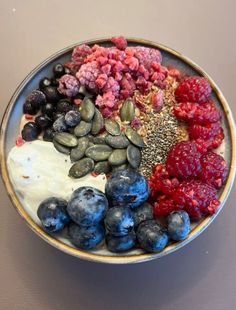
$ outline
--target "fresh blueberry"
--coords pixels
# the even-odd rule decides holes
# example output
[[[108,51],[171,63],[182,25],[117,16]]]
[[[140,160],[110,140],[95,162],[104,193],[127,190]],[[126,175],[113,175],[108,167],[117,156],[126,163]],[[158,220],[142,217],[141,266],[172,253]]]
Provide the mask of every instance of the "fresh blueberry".
[[[83,250],[90,250],[96,247],[103,239],[105,235],[105,231],[104,227],[100,224],[99,224],[95,226],[83,227],[85,226],[80,226],[72,222],[69,226],[68,233],[72,243],[77,247]]]
[[[51,85],[51,79],[50,79],[46,77],[45,77],[41,79],[39,83],[39,88],[41,89],[45,89],[43,88],[47,87]]]
[[[148,220],[143,222],[138,226],[137,233],[137,238],[139,242],[141,247],[148,252],[159,252],[163,250],[166,246],[168,242],[168,238],[167,231],[162,225],[155,220]]]
[[[153,209],[151,205],[149,203],[145,202],[145,203],[138,207],[133,210],[134,219],[135,227],[137,227],[140,223],[144,221],[153,219]]]
[[[32,103],[26,101],[23,105],[23,113],[26,114],[34,115],[37,114],[38,110],[39,109],[35,109],[35,107],[33,107]]]
[[[185,239],[188,235],[190,231],[190,221],[188,213],[184,211],[172,211],[174,212],[170,213],[167,219],[168,223],[168,233],[170,238],[175,241],[180,241]]]
[[[56,78],[57,76],[57,78],[62,76],[63,74],[64,76],[65,71],[64,67],[61,63],[59,63],[55,65],[54,64],[53,71],[54,74]]]
[[[134,224],[134,218],[131,210],[127,207],[113,207],[108,210],[108,211],[104,220],[106,229],[108,233],[114,236],[124,236],[131,232],[133,230]]]
[[[51,80],[51,85],[57,88],[58,88],[59,84],[59,79],[57,78]]]
[[[43,91],[45,95],[48,102],[55,103],[59,101],[61,97],[60,96],[59,92],[58,92],[56,87],[50,86],[48,86],[44,88]]]
[[[74,110],[71,110],[67,112],[65,116],[65,121],[68,126],[72,127],[77,126],[80,122],[81,119],[80,114],[79,112]]]
[[[66,115],[64,113],[58,112],[53,112],[53,117],[52,115],[53,121],[55,121],[62,116],[64,117]]]
[[[138,172],[134,170],[130,169],[124,169],[126,170],[115,171],[112,175],[108,180],[106,184],[105,192],[108,199],[111,205],[122,206],[127,206],[131,208],[134,208],[142,204],[148,197],[149,191],[148,184],[144,176],[143,176]]]
[[[22,138],[26,141],[31,141],[36,140],[40,132],[40,130],[38,126],[37,126],[35,122],[29,122],[25,124],[21,132]]]
[[[71,74],[71,72],[69,68],[65,67],[64,70],[65,70],[65,74]]]
[[[42,129],[44,129],[50,126],[51,124],[52,126],[52,120],[46,115],[39,115],[35,118],[35,122],[38,127]]]
[[[51,128],[46,128],[43,135],[43,140],[48,142],[52,142],[55,134],[55,131]]]
[[[46,115],[50,117],[52,116],[55,109],[55,106],[51,103],[46,103],[46,104],[42,106],[41,112]]]
[[[73,193],[70,200],[69,199],[67,210],[72,220],[79,225],[84,226],[90,226],[95,225],[103,219],[108,208],[108,202],[106,196],[99,190],[95,188],[91,187],[84,187],[77,188]]]
[[[61,99],[57,104],[57,112],[64,113],[66,113],[70,111],[71,109],[72,111],[72,106],[70,101],[66,99]]]
[[[60,116],[57,120],[54,121],[53,126],[53,130],[57,132],[63,132],[67,130],[67,125],[66,125],[64,116]]]
[[[134,232],[132,230],[132,232],[124,236],[118,237],[116,237],[112,235],[107,235],[106,240],[107,247],[109,251],[117,253],[126,251],[134,247],[136,240],[136,236]]]
[[[66,200],[54,197],[50,197],[41,202],[38,208],[37,213],[38,216],[41,221],[43,227],[46,231],[51,232],[56,232],[61,230],[69,223],[70,219],[67,213],[66,209],[67,205],[67,201]]]

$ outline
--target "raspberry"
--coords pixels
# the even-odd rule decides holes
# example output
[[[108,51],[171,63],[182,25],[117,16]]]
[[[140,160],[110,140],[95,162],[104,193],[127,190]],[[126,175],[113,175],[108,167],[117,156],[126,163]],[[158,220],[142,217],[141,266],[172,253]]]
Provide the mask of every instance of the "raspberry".
[[[183,208],[177,204],[173,201],[174,200],[163,195],[158,198],[157,203],[156,201],[153,205],[153,212],[155,217],[163,216],[167,216],[173,211],[181,210]]]
[[[222,156],[217,154],[210,151],[202,156],[200,160],[201,161],[202,169],[199,175],[199,179],[207,183],[208,184],[213,186],[218,189],[222,186],[226,179],[227,174],[227,170],[226,163],[223,157]]]
[[[62,94],[68,97],[73,97],[77,95],[79,91],[79,83],[77,79],[73,76],[68,74],[64,74],[59,80],[59,82],[58,91]]]
[[[187,180],[182,182],[175,192],[172,197],[176,204],[184,206],[184,208],[189,215],[192,220],[200,220],[204,215],[211,214],[215,213],[220,203],[216,195],[216,189],[209,185],[198,180]]]
[[[116,97],[117,97],[119,93],[120,87],[119,83],[112,77],[109,77],[107,81],[107,82],[103,88],[103,92],[105,93],[110,92]]]
[[[213,102],[207,102],[203,103],[200,105],[196,103],[184,102],[182,102],[175,106],[174,105],[173,111],[176,117],[181,120],[193,124],[198,124],[205,125],[210,123],[219,121],[221,118],[221,114],[220,110],[218,110]]]
[[[192,141],[196,146],[198,151],[202,154],[206,153],[210,147],[212,143],[212,141],[210,140],[205,140],[201,138],[197,138],[199,139],[193,140]]]
[[[151,103],[153,107],[153,109],[157,112],[162,108],[163,102],[163,91],[160,90],[160,91],[153,93],[151,97]]]
[[[83,44],[78,46],[77,46],[73,49],[71,61],[68,62],[64,65],[67,67],[74,73],[76,73],[82,64],[83,64],[86,57],[91,54],[92,50],[91,49],[88,45]]]
[[[224,138],[224,132],[222,127],[220,127],[216,135],[213,139],[211,143],[210,149],[211,148],[215,149],[218,148],[220,146]]]
[[[144,65],[146,68],[150,68],[153,62],[161,63],[162,59],[162,57],[160,51],[156,49],[140,46],[136,46],[134,47],[130,47],[125,49],[126,54],[130,56],[134,56],[138,59],[140,64]]]
[[[96,61],[91,61],[93,62],[86,63],[81,66],[79,70],[76,74],[77,79],[79,80],[80,84],[84,85],[90,89],[96,91],[96,89],[97,91],[96,80],[100,74],[100,71],[99,66]]]
[[[197,76],[190,76],[183,80],[176,89],[175,92],[175,97],[178,102],[188,102],[199,103],[203,103],[207,101],[210,95],[211,91],[211,87],[207,80],[205,78]]]
[[[194,142],[188,141],[181,141],[173,146],[171,150],[169,152],[167,156],[166,165],[167,170],[170,175],[174,177],[185,179],[185,178],[197,176],[197,175],[201,169],[200,161],[200,157],[201,155],[196,146]]]
[[[220,126],[220,122],[215,122],[217,123],[210,123],[204,126],[197,124],[190,125],[188,128],[188,131],[190,139],[197,139],[199,138],[204,139],[206,140],[216,136],[216,135],[218,132],[221,125]]]
[[[116,37],[112,37],[111,41],[118,49],[123,50],[127,47],[127,43],[126,39],[122,36],[118,36]]]
[[[103,93],[103,95],[98,95],[96,99],[96,105],[100,106],[101,107],[107,107],[109,109],[114,107],[115,103],[115,97],[111,91],[110,91]],[[104,114],[103,116],[105,117]]]

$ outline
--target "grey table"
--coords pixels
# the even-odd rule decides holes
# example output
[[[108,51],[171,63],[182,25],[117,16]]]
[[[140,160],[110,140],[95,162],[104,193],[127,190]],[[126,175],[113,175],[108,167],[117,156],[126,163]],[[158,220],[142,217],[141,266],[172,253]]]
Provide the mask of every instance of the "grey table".
[[[0,192],[0,245],[0,310],[81,309],[117,309],[214,310],[236,310],[236,269],[235,226],[236,210],[234,201],[236,197],[236,188],[234,188],[224,209],[218,218],[201,236],[179,251],[159,260],[135,265],[116,266],[91,263],[71,257],[49,246],[35,235],[24,223],[14,210],[1,183]],[[236,1],[201,0],[157,1],[152,0],[140,1],[135,0],[105,1],[78,1],[44,0],[38,1],[16,0],[0,0],[0,7],[0,102],[0,115],[1,117],[9,99],[18,84],[30,70],[52,53],[72,43],[90,38],[121,34],[153,40],[172,47],[193,59],[208,72],[219,85],[229,102],[236,115],[235,94],[236,68],[236,44],[235,37],[236,21],[235,17]]]

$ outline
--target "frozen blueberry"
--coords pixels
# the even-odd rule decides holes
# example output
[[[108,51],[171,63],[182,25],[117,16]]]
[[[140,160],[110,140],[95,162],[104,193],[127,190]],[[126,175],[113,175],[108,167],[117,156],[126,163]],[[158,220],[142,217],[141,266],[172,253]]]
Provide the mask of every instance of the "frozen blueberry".
[[[27,95],[25,102],[29,103],[35,111],[38,111],[41,107],[42,105],[46,103],[46,99],[45,95],[42,91],[38,90],[33,90],[32,92]]]
[[[46,103],[46,104],[42,106],[41,112],[44,114],[45,114],[50,117],[52,116],[55,109],[55,106],[51,103]]]
[[[51,85],[51,79],[50,79],[46,77],[45,77],[41,79],[39,83],[39,88],[41,89],[45,89],[43,88],[47,87]]]
[[[139,242],[141,247],[148,252],[159,252],[163,250],[166,246],[168,242],[168,238],[167,231],[160,223],[155,220],[146,220],[148,221],[140,222],[142,223],[138,226],[137,233],[137,238]]]
[[[106,229],[108,233],[114,236],[124,236],[131,232],[133,230],[134,224],[134,218],[131,210],[127,207],[113,207],[108,210],[108,211],[104,220]]]
[[[50,197],[41,202],[38,208],[37,213],[38,216],[41,221],[43,227],[46,231],[51,232],[55,232],[59,231],[64,228],[64,226],[68,224],[70,220],[66,210],[67,205],[67,201],[66,200],[54,197]]]
[[[71,72],[69,68],[65,67],[64,70],[65,70],[65,74],[71,74]]]
[[[107,247],[109,251],[117,253],[126,251],[134,247],[136,240],[136,236],[134,232],[132,230],[132,232],[124,236],[118,237],[116,237],[112,235],[107,235],[106,237],[106,241]]]
[[[88,187],[84,186],[79,188],[73,192],[70,201],[69,199],[67,210],[69,214],[73,221],[82,226],[90,226],[95,225],[103,219],[108,208],[108,202],[106,196],[101,191],[97,189],[92,187]]]
[[[66,125],[64,116],[60,116],[59,118],[54,121],[53,126],[53,130],[57,132],[63,132],[67,130],[67,125]]]
[[[48,86],[44,88],[43,91],[45,95],[48,102],[55,103],[59,101],[61,97],[60,96],[59,92],[58,92],[56,87],[50,86]]]
[[[100,224],[99,224],[95,226],[83,227],[85,226],[80,226],[72,222],[69,226],[68,232],[71,242],[77,247],[83,250],[90,250],[96,247],[103,240],[105,235],[105,231],[104,227]]]
[[[23,113],[26,114],[34,115],[37,114],[38,110],[39,109],[37,109],[34,107],[33,107],[32,103],[26,101],[23,105]]]
[[[108,199],[111,205],[122,206],[127,206],[131,208],[134,208],[140,205],[148,198],[149,192],[148,184],[144,176],[143,176],[138,172],[134,170],[130,169],[124,169],[126,170],[115,171],[112,175],[108,180],[106,184],[105,192]]]
[[[79,112],[74,110],[72,110],[68,111],[65,115],[65,121],[68,126],[73,127],[79,124],[81,119],[80,114]]]
[[[22,138],[26,141],[31,141],[36,140],[40,132],[40,130],[38,126],[37,126],[35,122],[29,122],[25,124],[21,132]]]
[[[57,63],[59,64],[54,65],[53,70],[53,74],[54,72],[55,77],[58,77],[56,78],[60,77],[65,74],[65,70],[63,65],[61,63]]]
[[[66,115],[64,113],[58,112],[53,112],[52,119],[53,117],[53,121],[55,121],[56,120],[62,116],[64,117]]]
[[[52,126],[52,120],[46,115],[39,115],[35,118],[35,122],[38,127],[42,129],[44,129],[50,126],[51,124]]]
[[[66,99],[61,99],[57,104],[57,112],[64,113],[66,113],[70,111],[71,109],[72,111],[72,106],[70,101]]]
[[[48,142],[52,142],[55,134],[55,131],[51,128],[46,128],[43,135],[43,140]]]
[[[175,211],[171,213],[170,213],[167,219],[168,223],[168,233],[170,238],[175,241],[180,241],[185,239],[188,235],[190,231],[190,221],[188,213],[184,211]]]
[[[153,219],[153,209],[151,205],[149,203],[145,202],[145,203],[138,207],[133,210],[134,219],[135,227],[136,227],[142,222],[146,220],[150,220]]]
[[[51,80],[51,85],[57,88],[58,88],[59,84],[59,79],[57,78]]]

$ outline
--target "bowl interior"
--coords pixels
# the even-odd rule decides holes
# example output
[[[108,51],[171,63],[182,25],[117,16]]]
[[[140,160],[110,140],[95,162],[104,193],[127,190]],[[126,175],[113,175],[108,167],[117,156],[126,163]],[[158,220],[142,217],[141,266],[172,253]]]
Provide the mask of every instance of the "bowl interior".
[[[220,192],[221,206],[216,215],[203,219],[202,221],[192,225],[192,230],[189,236],[185,241],[168,245],[162,253],[154,254],[149,254],[145,253],[140,250],[133,250],[121,255],[113,254],[109,252],[103,247],[97,251],[85,252],[74,248],[68,240],[62,236],[57,238],[47,235],[41,228],[37,219],[30,215],[10,182],[6,162],[7,156],[10,150],[15,144],[15,138],[19,133],[19,129],[22,112],[22,108],[25,98],[29,92],[38,87],[39,80],[45,76],[51,76],[53,67],[55,63],[59,62],[63,63],[70,58],[73,46],[67,48],[51,56],[29,74],[19,87],[13,96],[8,106],[3,120],[1,134],[1,166],[3,179],[10,197],[15,207],[33,230],[41,237],[54,246],[72,255],[91,260],[112,263],[124,263],[144,261],[159,257],[176,250],[190,241],[202,232],[213,220],[222,208],[232,185],[235,167],[235,154],[233,141],[235,141],[234,132],[234,125],[231,113],[227,104],[223,96],[209,76],[196,65],[185,57],[174,51],[161,45],[152,42],[135,39],[128,39],[129,45],[142,45],[159,49],[163,56],[163,64],[166,66],[172,66],[189,75],[205,75],[210,81],[213,89],[212,98],[218,107],[223,113],[222,124],[225,134],[225,139],[221,146],[217,151],[223,156],[231,169],[228,178],[227,182]],[[90,45],[97,44],[105,46],[110,46],[109,40],[105,39],[101,40],[96,40],[85,42]]]

